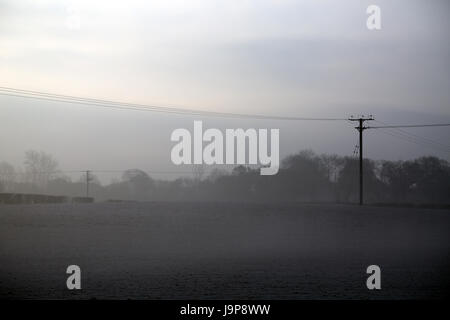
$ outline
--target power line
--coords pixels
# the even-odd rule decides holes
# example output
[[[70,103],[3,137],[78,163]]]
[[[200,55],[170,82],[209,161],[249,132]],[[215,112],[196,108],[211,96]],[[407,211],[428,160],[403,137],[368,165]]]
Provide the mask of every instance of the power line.
[[[367,128],[369,129],[388,128],[403,128],[422,127],[435,127],[450,126],[450,123],[444,123],[440,124],[423,124],[405,125],[396,125],[378,126],[371,126]]]
[[[105,100],[57,94],[40,91],[35,91],[5,87],[0,87],[0,95],[49,101],[93,106],[114,109],[157,112],[174,114],[207,116],[229,118],[247,118],[256,119],[279,120],[308,121],[344,121],[344,118],[324,118],[306,117],[284,116],[276,116],[256,114],[244,114],[236,113],[218,112],[199,110],[157,106],[109,100]]]
[[[44,172],[46,171],[32,172],[21,172],[1,173],[1,175],[27,175],[29,174],[34,175],[32,174],[39,175],[45,175],[71,173],[86,173],[86,170],[59,170],[57,171],[52,171]],[[147,170],[143,170],[137,169],[140,171],[144,172],[148,174],[191,174],[194,172],[190,171],[161,171]],[[124,173],[131,170],[131,171],[134,169],[128,169],[126,170],[89,170],[89,173]]]
[[[383,129],[379,132],[386,134],[401,140],[416,144],[422,146],[423,146],[442,152],[450,152],[450,150],[442,149],[430,144],[425,142],[421,142],[420,140],[414,139],[406,135],[399,133],[391,131],[385,130],[387,129]]]
[[[428,144],[430,143],[439,148],[444,148],[447,153],[450,149],[450,146],[442,143],[433,139],[415,134],[412,133],[399,128],[393,128],[393,130],[394,130],[400,134],[408,136],[410,138],[415,139],[413,140],[424,142]],[[376,120],[374,121],[382,124],[386,126],[390,126],[390,125],[386,123],[381,121]]]

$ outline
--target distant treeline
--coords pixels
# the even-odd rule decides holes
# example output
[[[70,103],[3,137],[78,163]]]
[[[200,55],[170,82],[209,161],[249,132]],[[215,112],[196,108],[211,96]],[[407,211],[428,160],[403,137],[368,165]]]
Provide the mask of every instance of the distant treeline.
[[[163,201],[292,201],[315,202],[357,202],[359,189],[358,179],[359,163],[355,157],[343,157],[335,155],[318,155],[311,151],[302,151],[283,160],[278,174],[271,176],[261,176],[258,168],[239,166],[228,172],[215,169],[210,174],[205,175],[202,168],[194,168],[192,178],[181,178],[171,181],[153,179],[144,170],[132,169],[125,172],[121,180],[107,185],[101,185],[97,178],[90,182],[90,194],[98,201],[112,200]],[[375,161],[368,159],[364,160],[364,184],[365,198],[368,203],[417,203],[442,204],[450,202],[450,166],[447,161],[431,156],[405,161]],[[6,163],[0,163],[0,192],[31,192],[68,196],[80,196],[85,189],[85,181],[74,182],[60,174],[48,174],[43,177],[39,174],[41,159],[48,173],[57,170],[57,162],[45,153],[34,153],[32,157],[24,162],[34,165],[27,168],[30,178],[19,181],[12,179],[14,168]]]

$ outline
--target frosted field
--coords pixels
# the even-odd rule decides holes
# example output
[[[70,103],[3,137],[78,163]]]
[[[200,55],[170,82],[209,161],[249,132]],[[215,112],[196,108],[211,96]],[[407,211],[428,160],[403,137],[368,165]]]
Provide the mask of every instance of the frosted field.
[[[99,203],[94,204],[16,205],[0,205],[0,298],[61,299],[117,298],[122,299],[317,299],[442,298],[450,292],[450,210],[416,209],[327,205],[275,204],[267,205],[196,203]],[[382,269],[382,290],[374,292],[366,289],[366,267],[377,263]],[[70,291],[66,289],[66,267],[72,264],[80,265],[82,272],[82,291]]]

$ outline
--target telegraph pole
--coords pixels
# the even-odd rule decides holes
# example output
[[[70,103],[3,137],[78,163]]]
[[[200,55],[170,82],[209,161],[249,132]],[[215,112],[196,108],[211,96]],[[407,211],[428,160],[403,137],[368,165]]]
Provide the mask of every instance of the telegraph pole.
[[[352,115],[349,119],[349,121],[358,121],[359,124],[358,127],[354,127],[359,131],[359,183],[360,187],[359,198],[359,205],[363,205],[363,131],[368,128],[363,126],[365,120],[366,121],[374,120],[374,119],[372,115],[371,115],[367,117],[363,116],[358,117],[360,118],[354,118]]]
[[[90,178],[89,174],[90,172],[88,169],[86,172],[86,196],[88,199],[89,195],[89,184]]]

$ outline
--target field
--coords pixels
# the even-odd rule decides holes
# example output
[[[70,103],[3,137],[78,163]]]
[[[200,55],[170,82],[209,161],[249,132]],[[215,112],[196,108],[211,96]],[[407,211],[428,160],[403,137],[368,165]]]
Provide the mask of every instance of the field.
[[[0,205],[0,298],[55,299],[250,299],[393,299],[442,298],[450,292],[450,210],[361,207],[348,205],[288,204],[158,203],[95,203],[90,204]],[[80,265],[82,274],[82,290],[69,291],[66,287],[66,267],[72,264]],[[366,289],[366,267],[373,264],[381,266],[382,289],[377,291]]]

